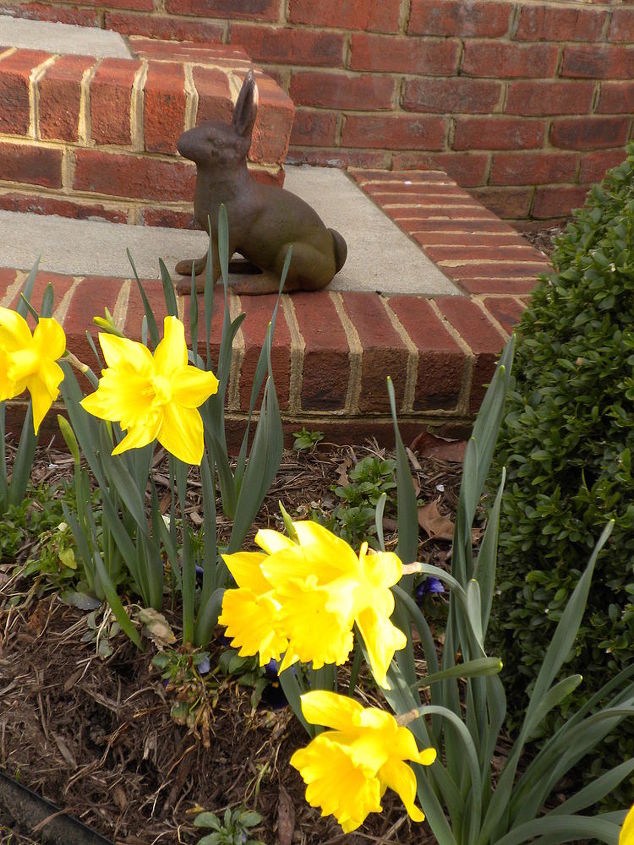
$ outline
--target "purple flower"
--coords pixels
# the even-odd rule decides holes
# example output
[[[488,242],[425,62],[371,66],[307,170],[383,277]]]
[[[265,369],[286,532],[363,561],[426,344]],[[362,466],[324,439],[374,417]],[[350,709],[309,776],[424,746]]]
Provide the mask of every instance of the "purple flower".
[[[416,600],[420,603],[423,599],[425,595],[438,594],[444,594],[445,589],[441,581],[437,577],[429,576],[418,585],[415,592]]]

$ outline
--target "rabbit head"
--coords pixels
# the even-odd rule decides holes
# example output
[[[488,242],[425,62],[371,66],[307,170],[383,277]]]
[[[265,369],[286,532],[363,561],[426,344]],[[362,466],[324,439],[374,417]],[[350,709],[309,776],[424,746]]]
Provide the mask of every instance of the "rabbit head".
[[[200,166],[210,165],[229,166],[236,165],[246,159],[251,144],[252,132],[257,114],[258,102],[258,90],[253,73],[250,69],[245,78],[235,105],[231,124],[215,121],[206,121],[182,134],[179,138],[177,146],[179,153],[184,157],[193,161]]]

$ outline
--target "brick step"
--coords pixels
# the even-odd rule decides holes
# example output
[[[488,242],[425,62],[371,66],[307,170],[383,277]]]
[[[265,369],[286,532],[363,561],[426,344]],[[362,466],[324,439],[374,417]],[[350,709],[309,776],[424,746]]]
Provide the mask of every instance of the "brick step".
[[[251,64],[244,50],[233,46],[180,43],[133,37],[128,39],[130,58],[66,54],[26,48],[0,47],[0,209],[161,226],[190,227],[192,222],[191,206],[195,181],[195,165],[177,156],[176,141],[182,132],[208,118],[230,120],[240,85]],[[259,109],[249,157],[254,177],[281,185],[294,112],[293,103],[273,79],[256,70],[259,92]]]

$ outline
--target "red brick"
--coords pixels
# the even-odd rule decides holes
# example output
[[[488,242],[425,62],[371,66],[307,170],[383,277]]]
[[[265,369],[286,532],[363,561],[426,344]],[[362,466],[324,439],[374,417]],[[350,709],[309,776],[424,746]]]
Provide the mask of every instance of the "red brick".
[[[190,40],[204,42],[221,42],[224,34],[224,24],[209,21],[180,19],[171,15],[165,16],[155,14],[149,15],[141,15],[105,10],[105,28],[124,34],[145,36],[161,39],[174,39],[179,42]]]
[[[554,8],[540,4],[533,6],[523,6],[520,11],[519,23],[514,37],[518,40],[535,41],[581,41],[592,42],[600,39],[604,24],[608,13],[603,10],[576,8]]]
[[[494,38],[504,36],[508,31],[510,15],[512,8],[509,3],[493,2],[465,2],[465,0],[443,0],[442,4],[434,0],[412,0],[408,31],[409,35],[467,36],[490,37]]]
[[[97,11],[90,10],[47,5],[35,2],[20,4],[2,4],[3,12],[19,18],[44,21],[50,21],[73,25],[77,25],[95,27],[99,27],[99,19]]]
[[[359,400],[359,411],[364,412],[389,411],[389,401],[385,380],[388,375],[392,378],[396,395],[397,408],[401,406],[404,395],[408,356],[408,351],[404,341],[397,332],[390,320],[382,298],[375,293],[348,292],[342,294],[344,308],[358,334],[363,351],[361,373],[361,390]]]
[[[48,67],[44,76],[39,83],[39,132],[42,139],[50,139],[76,141],[78,137],[78,129],[81,94],[81,83],[84,72],[94,65],[96,58],[84,56],[63,55],[58,57],[53,65]]]
[[[346,335],[331,297],[325,290],[314,293],[293,293],[292,301],[299,328],[305,342],[302,372],[301,405],[304,410],[315,410],[330,411],[344,409],[348,390],[348,377],[350,369],[350,353]]]
[[[6,181],[27,183],[52,188],[61,188],[61,179],[62,150],[18,144],[7,142],[0,142],[0,179]]]
[[[484,184],[488,168],[489,155],[482,153],[473,153],[457,152],[430,154],[414,152],[393,153],[393,166],[395,170],[413,168],[441,168],[462,187],[469,187]]]
[[[529,261],[539,259],[539,253],[526,242],[522,244],[514,243],[504,245],[472,244],[429,245],[425,246],[425,252],[433,261],[439,264],[445,261],[465,261],[469,260],[478,261]]]
[[[494,150],[539,148],[543,146],[545,135],[545,122],[541,120],[526,120],[503,117],[458,117],[455,121],[455,130],[453,144],[454,150],[488,149]]]
[[[634,42],[634,9],[630,8],[613,8],[608,34],[608,40],[615,42]]]
[[[397,32],[399,26],[400,0],[383,0],[379,3],[374,0],[319,0],[290,0],[289,21],[295,23],[355,30],[386,32]]]
[[[634,75],[634,46],[602,45],[582,45],[566,46],[564,50],[562,67],[560,73],[561,77],[572,77],[596,79],[631,79]]]
[[[230,123],[233,112],[233,106],[228,77],[223,71],[217,68],[199,67],[193,67],[193,79],[198,95],[198,108],[196,118],[196,124],[209,120],[217,120]]]
[[[155,199],[163,202],[191,200],[195,184],[195,167],[183,161],[165,161],[148,157],[104,152],[90,149],[78,149],[74,152],[76,161],[73,184],[74,189],[112,196],[127,197],[146,200]]]
[[[181,211],[168,208],[163,208],[153,205],[140,208],[140,215],[142,224],[150,226],[185,229],[193,229],[197,228],[194,220],[192,211]]]
[[[553,44],[533,44],[529,45],[484,41],[465,41],[462,65],[462,73],[470,76],[495,78],[536,77],[540,78],[553,76],[556,69],[558,57],[558,46]]]
[[[483,80],[461,77],[445,79],[406,79],[402,101],[403,108],[412,111],[459,114],[489,113],[497,110],[502,91],[502,84],[492,80]]]
[[[297,109],[295,113],[295,119],[292,130],[290,142],[294,144],[313,146],[330,146],[334,144],[337,124],[337,113],[320,110]]]
[[[231,23],[231,40],[244,48],[252,59],[263,62],[306,66],[343,67],[344,34],[340,33],[307,30],[288,27],[273,27],[240,23]]]
[[[165,7],[167,12],[178,15],[199,15],[205,17],[223,17],[269,21],[277,21],[279,16],[279,3],[275,0],[166,0]]]
[[[511,334],[521,318],[524,308],[516,299],[509,297],[487,297],[483,301],[487,309],[492,315],[502,326],[507,333]]]
[[[554,147],[579,150],[610,148],[626,143],[628,137],[629,117],[607,117],[588,116],[581,118],[564,118],[553,121],[550,134],[550,140]]]
[[[241,327],[245,345],[240,371],[239,390],[241,410],[248,411],[255,372],[268,325],[277,299],[277,295],[261,295],[241,298],[241,310],[246,316]],[[283,309],[280,304],[278,311],[271,353],[272,366],[274,381],[280,407],[284,409],[288,407],[291,367],[290,345],[291,340]],[[259,408],[263,389],[262,387],[255,407]]]
[[[558,153],[548,151],[536,153],[499,153],[493,154],[489,184],[494,185],[525,185],[544,184],[560,182],[571,182],[575,180],[578,160],[578,156],[574,154]]]
[[[112,58],[104,58],[90,83],[90,103],[91,137],[98,144],[121,145],[129,145],[131,141],[130,115],[132,90],[135,75],[141,66],[141,62]]]
[[[595,82],[553,81],[515,81],[509,83],[505,110],[507,114],[534,115],[582,114],[591,112]]]
[[[288,148],[294,116],[294,106],[293,102],[274,80],[264,74],[257,74],[256,79],[259,92],[259,102],[257,118],[253,132],[253,138],[249,158],[252,162],[269,164],[274,163],[283,164]]]
[[[411,115],[393,116],[351,115],[346,118],[343,131],[342,146],[369,148],[408,149],[443,150],[447,129],[447,120],[439,117],[415,116]]]
[[[602,82],[600,88],[600,95],[596,111],[603,114],[617,114],[621,113],[631,115],[634,111],[634,82],[630,81],[625,81],[621,82]]]
[[[471,192],[488,209],[501,218],[510,219],[516,219],[526,217],[529,212],[533,194],[533,188],[514,188],[478,187]]]
[[[536,279],[538,274],[548,270],[550,266],[546,259],[535,249],[530,258],[505,261],[501,259],[453,259],[449,258],[437,262],[440,268],[454,280],[462,283],[472,279],[477,279],[487,276],[521,280],[525,279],[532,280]],[[484,288],[487,292],[491,292],[488,288]]]
[[[44,294],[49,284],[53,286],[55,299],[54,303],[54,307],[58,306],[62,298],[74,284],[74,278],[71,276],[58,274],[47,271],[39,270],[34,285],[30,300],[34,308],[38,311],[41,309]],[[12,301],[8,303],[8,307],[15,308],[20,296],[21,290],[18,290]],[[23,267],[22,270],[26,271],[30,271],[32,267]],[[30,316],[28,322],[33,326],[32,318]],[[84,326],[83,331],[84,335],[87,326]]]
[[[160,40],[138,36],[129,36],[130,47],[135,56],[142,59],[166,61],[178,61],[196,64],[212,65],[233,70],[242,69],[246,72],[252,65],[243,49],[235,45],[230,46],[221,44],[209,43],[204,44],[193,41],[180,42],[165,40]],[[191,22],[193,26],[197,22]]]
[[[572,209],[584,206],[588,188],[581,186],[571,186],[567,187],[559,186],[557,187],[538,187],[535,194],[535,198],[532,210],[532,216],[537,219],[544,219],[565,217],[569,216]]]
[[[3,300],[9,287],[16,281],[18,269],[0,268],[0,300]]]
[[[470,398],[470,412],[475,412],[480,404],[494,371],[496,359],[504,344],[504,339],[475,303],[464,297],[440,297],[436,301],[444,316],[470,347],[475,357],[473,365]]]
[[[105,307],[112,313],[116,304],[123,282],[121,278],[89,276],[83,279],[77,287],[74,292],[64,320],[64,328],[66,333],[73,336],[73,352],[81,360],[91,366],[94,370],[98,370],[94,356],[86,337],[86,331],[90,330],[95,340],[97,340],[97,330],[93,325],[93,316],[104,316]]]
[[[626,151],[622,148],[597,152],[582,155],[579,176],[579,182],[583,184],[601,182],[607,170],[620,164],[626,159]]]
[[[276,172],[262,165],[262,169],[257,165],[249,164],[249,172],[254,181],[267,185],[275,185],[281,187],[284,185],[285,175],[283,168],[279,166]]]
[[[464,367],[464,354],[456,342],[449,333],[426,299],[412,296],[396,296],[389,299],[389,304],[418,350],[418,362],[416,388],[413,406],[414,410],[453,410],[458,404]]]
[[[307,164],[313,166],[325,166],[342,168],[353,167],[378,167],[387,168],[389,164],[389,152],[371,152],[363,150],[344,150],[337,148],[311,149],[313,148],[304,149],[293,145],[289,150],[286,161],[289,164]]]
[[[182,64],[163,62],[149,62],[144,91],[143,121],[145,150],[170,154],[176,154],[176,143],[185,128],[185,108],[186,104],[184,68]]]
[[[142,321],[145,314],[145,309],[136,281],[133,281],[130,290],[123,333],[129,338],[140,341]],[[167,312],[164,293],[161,282],[156,280],[142,280],[141,282],[154,314],[159,330],[160,337],[163,333],[163,322]],[[189,324],[189,308],[185,308],[184,321],[187,330]],[[214,298],[214,309],[216,306],[216,301],[219,297]],[[88,294],[88,288],[83,291]]]
[[[357,70],[399,72],[434,75],[450,75],[455,73],[458,61],[459,41],[421,39],[370,34],[366,33],[354,33],[351,38],[350,69]]]
[[[393,107],[394,88],[395,80],[389,76],[351,75],[338,72],[324,73],[312,71],[298,71],[293,73],[290,86],[290,96],[297,105],[327,108],[373,110],[389,109]]]
[[[74,200],[64,197],[58,197],[39,193],[33,194],[18,192],[10,192],[8,193],[0,193],[0,208],[10,211],[48,215],[57,215],[70,218],[79,219],[101,220],[118,223],[127,223],[128,217],[127,211],[122,208],[109,207],[99,204],[92,204]]]
[[[483,275],[460,280],[459,284],[467,293],[473,296],[505,294],[511,296],[530,295],[533,291],[537,282],[537,273],[533,276],[513,276],[497,275],[483,267],[482,271]]]
[[[25,50],[19,50],[14,53],[0,59],[0,132],[17,135],[28,135],[30,115],[29,82],[32,70],[51,56],[43,51]]]

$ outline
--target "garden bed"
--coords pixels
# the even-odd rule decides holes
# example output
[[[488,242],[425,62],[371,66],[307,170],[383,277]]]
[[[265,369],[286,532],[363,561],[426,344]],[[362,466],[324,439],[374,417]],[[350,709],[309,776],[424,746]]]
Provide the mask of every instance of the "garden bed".
[[[198,723],[192,729],[176,724],[169,712],[178,697],[187,698],[188,689],[168,690],[150,661],[157,649],[147,639],[142,653],[121,633],[108,641],[113,653],[105,659],[97,655],[96,642],[81,642],[90,631],[87,612],[64,605],[42,580],[15,577],[15,566],[38,554],[32,537],[21,546],[17,560],[0,563],[0,628],[2,632],[0,710],[0,764],[3,769],[112,841],[132,845],[199,841],[192,819],[202,809],[218,812],[244,804],[263,815],[263,823],[253,834],[262,841],[311,845],[339,842],[426,843],[426,825],[411,825],[396,794],[387,792],[382,815],[373,814],[359,831],[345,837],[331,815],[324,819],[304,801],[304,784],[288,762],[293,751],[307,742],[305,734],[288,707],[274,708],[276,689],[269,685],[258,708],[251,707],[252,689],[213,669],[226,647],[218,638],[210,649],[211,672],[200,679],[201,706],[196,709]],[[297,518],[306,518],[311,505],[325,514],[333,510],[338,500],[330,487],[347,482],[348,473],[363,456],[386,456],[371,444],[362,448],[321,446],[311,452],[286,452],[280,472],[262,508],[255,527],[281,527],[278,500]],[[447,532],[447,520],[456,507],[461,464],[418,455],[412,467],[424,502],[436,502],[441,516],[436,529]],[[73,471],[67,454],[41,449],[34,467],[33,483],[48,485]],[[450,543],[445,539],[432,537],[421,528],[420,559],[446,568]],[[443,597],[426,598],[431,615],[443,616]],[[192,489],[190,513],[195,523],[199,491]],[[388,548],[396,542],[389,519],[385,521]],[[456,450],[457,444],[439,442],[428,448]],[[363,683],[362,697],[372,697],[372,683]],[[175,631],[179,628],[178,613],[167,616]]]

